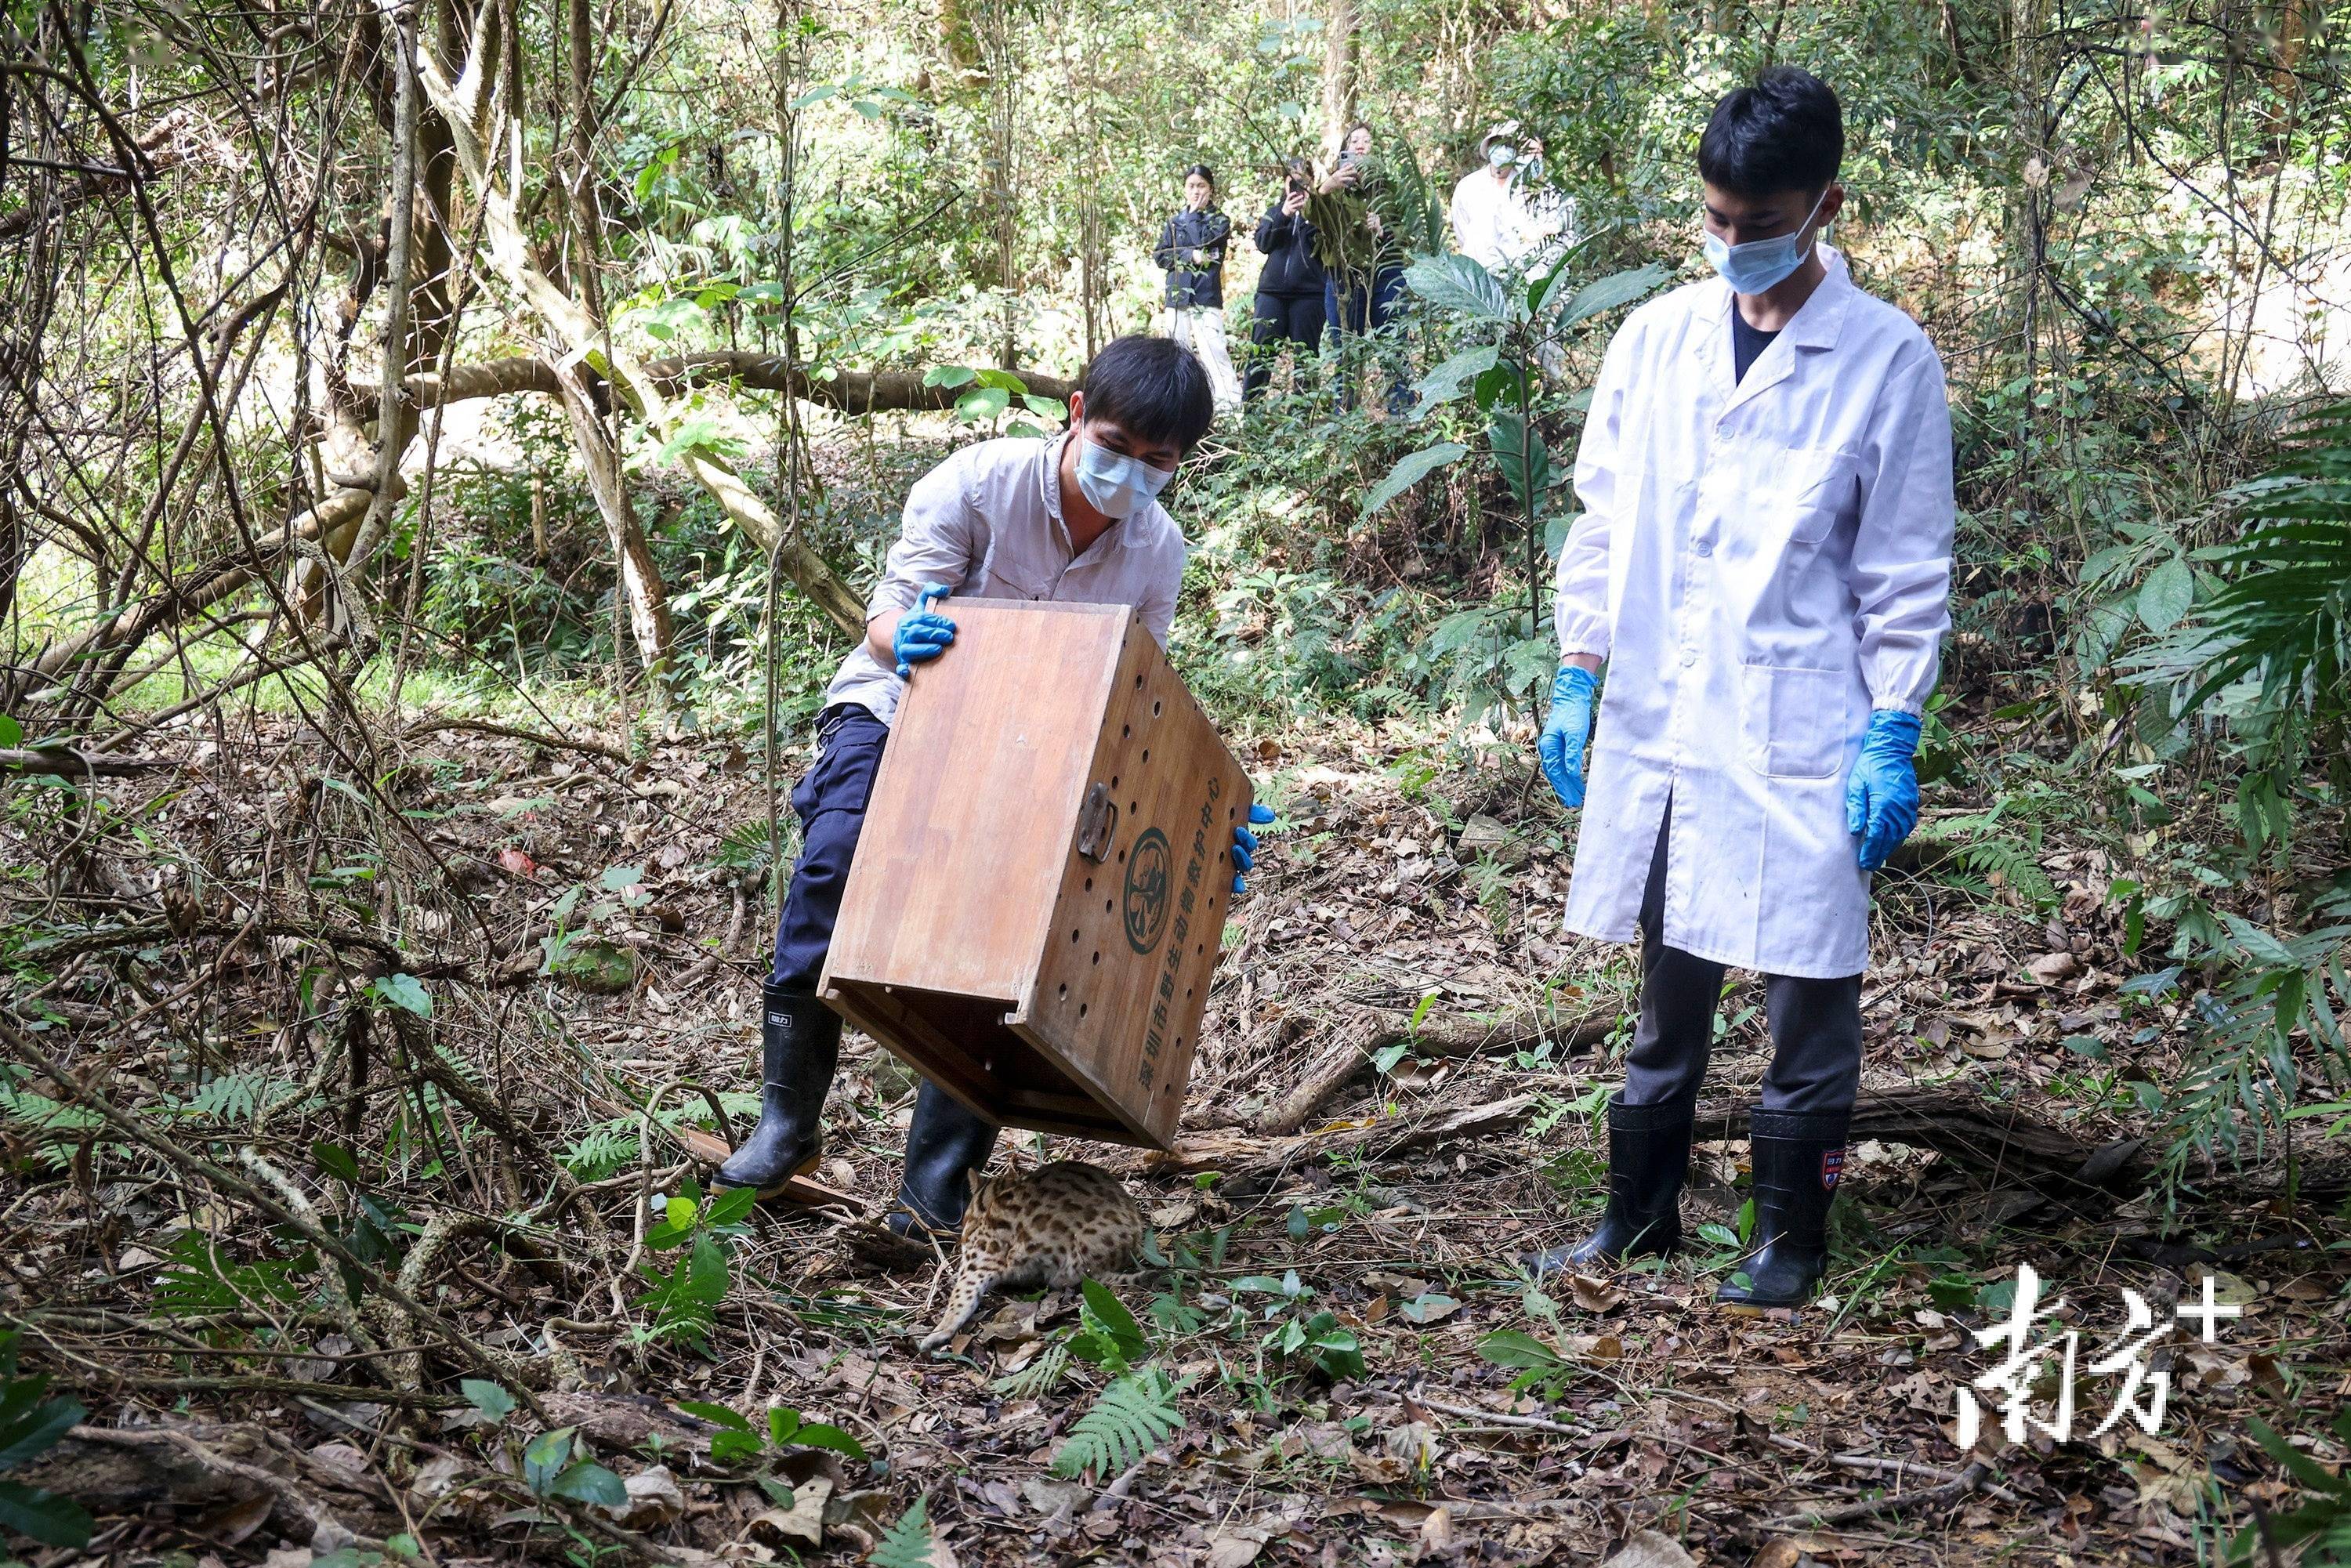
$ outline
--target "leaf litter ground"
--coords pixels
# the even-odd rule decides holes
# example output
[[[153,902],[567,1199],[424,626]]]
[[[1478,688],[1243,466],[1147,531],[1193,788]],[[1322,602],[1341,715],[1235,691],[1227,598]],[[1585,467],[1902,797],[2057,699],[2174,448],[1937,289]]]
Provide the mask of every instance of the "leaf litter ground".
[[[113,801],[190,867],[158,894],[101,864],[62,924],[152,935],[41,967],[16,998],[49,1049],[173,1135],[293,1185],[339,1234],[365,1239],[541,1401],[499,1419],[458,1394],[464,1360],[377,1301],[340,1317],[318,1259],[210,1184],[39,1107],[72,1098],[36,1075],[12,1087],[5,1306],[27,1357],[90,1406],[89,1427],[26,1475],[95,1500],[107,1554],[210,1567],[419,1549],[439,1563],[633,1553],[686,1563],[903,1554],[967,1563],[1819,1562],[2188,1563],[2246,1512],[2294,1499],[2246,1426],[2262,1417],[2330,1469],[2346,1457],[2325,1424],[2346,1385],[2342,1220],[2252,1176],[2176,1220],[2127,1178],[2148,1163],[2135,1081],[2163,1082],[2187,1023],[2179,997],[2126,992],[2105,846],[2047,841],[2043,907],[1918,873],[1887,879],[1868,989],[1865,1095],[1958,1106],[2042,1134],[2043,1159],[2015,1168],[1893,1114],[1849,1158],[1829,1293],[1804,1311],[1732,1316],[1709,1301],[1738,1253],[1743,1152],[1734,1119],[1702,1126],[1684,1257],[1647,1271],[1528,1281],[1518,1256],[1575,1238],[1598,1207],[1611,1055],[1627,1034],[1632,955],[1562,937],[1563,823],[1525,773],[1290,733],[1251,750],[1286,817],[1233,924],[1175,1158],[1008,1134],[998,1162],[1084,1156],[1118,1169],[1151,1211],[1161,1266],[1115,1283],[1178,1422],[1135,1464],[1072,1479],[1051,1462],[1110,1374],[1070,1350],[1102,1325],[1071,1293],[998,1300],[937,1359],[913,1353],[944,1291],[936,1269],[879,1234],[915,1082],[892,1056],[851,1037],[819,1176],[841,1202],[766,1212],[697,1239],[688,1184],[707,1178],[715,1093],[735,1118],[748,1113],[765,924],[763,790],[740,750],[683,736],[626,769],[595,754],[451,730],[423,737],[390,785],[413,840],[309,779],[319,760],[298,730],[208,754],[195,786]],[[2072,1443],[2003,1444],[1994,1395],[1973,1457],[1949,1437],[1959,1391],[1996,1362],[1972,1333],[2001,1318],[2029,1262],[2090,1358],[2122,1329],[2126,1285],[2164,1314],[2204,1282],[2244,1312],[2216,1336],[2160,1341],[2171,1402],[2161,1432],[2089,1436],[2120,1381],[2085,1381]],[[627,1488],[622,1506],[533,1495],[518,1439],[555,1425]],[[1742,978],[1726,998],[1708,1105],[1750,1098],[1763,1066],[1760,988]],[[373,1076],[319,1038],[350,1018],[317,1002],[326,977],[373,989]],[[852,1440],[730,1443],[686,1401],[764,1419],[771,1405]],[[303,921],[402,932],[402,959],[257,932]],[[2125,1178],[2099,1186],[2048,1176],[2084,1149]]]

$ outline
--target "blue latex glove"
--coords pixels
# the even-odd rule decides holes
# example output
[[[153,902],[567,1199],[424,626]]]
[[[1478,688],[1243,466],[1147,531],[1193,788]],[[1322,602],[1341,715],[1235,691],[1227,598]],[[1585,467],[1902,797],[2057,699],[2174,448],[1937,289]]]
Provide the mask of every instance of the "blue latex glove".
[[[1551,710],[1537,747],[1543,773],[1564,807],[1581,807],[1584,798],[1584,752],[1593,720],[1597,687],[1593,673],[1574,665],[1562,665],[1554,680]]]
[[[1236,871],[1232,884],[1232,894],[1238,895],[1245,892],[1244,879],[1239,873],[1252,868],[1254,852],[1259,844],[1259,836],[1251,831],[1252,826],[1263,826],[1275,822],[1276,813],[1263,803],[1254,803],[1249,810],[1247,825],[1237,825],[1234,830],[1234,842],[1231,853]]]
[[[915,605],[901,618],[893,633],[893,649],[897,660],[895,674],[902,679],[911,678],[913,664],[935,659],[955,640],[956,623],[929,607],[950,591],[949,585],[934,583],[920,588]]]
[[[1917,821],[1921,799],[1913,759],[1921,736],[1921,721],[1915,716],[1890,710],[1874,712],[1849,779],[1846,797],[1848,831],[1861,838],[1857,862],[1864,870],[1875,871],[1910,833]]]

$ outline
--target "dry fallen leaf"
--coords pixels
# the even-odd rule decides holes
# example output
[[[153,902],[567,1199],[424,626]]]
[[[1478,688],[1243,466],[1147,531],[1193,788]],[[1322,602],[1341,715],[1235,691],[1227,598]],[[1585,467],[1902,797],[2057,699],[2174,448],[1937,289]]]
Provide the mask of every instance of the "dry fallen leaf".
[[[1696,1568],[1695,1562],[1682,1547],[1671,1539],[1656,1531],[1645,1529],[1633,1533],[1619,1554],[1608,1560],[1608,1568]]]
[[[1258,1532],[1248,1531],[1220,1531],[1209,1535],[1206,1568],[1245,1568],[1255,1561],[1262,1551],[1263,1542]]]
[[[1768,1542],[1750,1561],[1750,1568],[1795,1568],[1804,1554],[1793,1540],[1787,1537],[1780,1537]]]
[[[2071,952],[2058,951],[2043,954],[2030,960],[2025,967],[2028,973],[2037,981],[2044,985],[2057,983],[2080,972],[2079,959]]]
[[[1573,1274],[1568,1280],[1570,1293],[1576,1305],[1588,1312],[1604,1312],[1613,1310],[1625,1300],[1625,1293],[1622,1289],[1604,1281],[1583,1274]]]
[[[752,1536],[770,1535],[785,1542],[798,1542],[811,1546],[822,1544],[824,1509],[832,1489],[832,1482],[819,1476],[793,1486],[793,1506],[789,1510],[770,1507],[751,1518],[746,1531]]]
[[[1420,1549],[1424,1555],[1447,1555],[1458,1549],[1453,1530],[1449,1510],[1441,1506],[1435,1509],[1422,1521],[1418,1535]]]

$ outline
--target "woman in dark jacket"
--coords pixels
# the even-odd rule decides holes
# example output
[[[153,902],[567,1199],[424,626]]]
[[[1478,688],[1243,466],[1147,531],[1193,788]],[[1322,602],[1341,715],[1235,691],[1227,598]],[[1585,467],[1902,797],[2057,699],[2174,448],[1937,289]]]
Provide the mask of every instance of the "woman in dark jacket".
[[[1186,204],[1164,225],[1154,257],[1166,271],[1167,336],[1192,350],[1207,372],[1217,410],[1221,413],[1238,405],[1241,391],[1228,350],[1221,273],[1231,232],[1230,220],[1215,208],[1215,175],[1205,163],[1187,169],[1184,183]]]
[[[1270,380],[1272,359],[1284,342],[1312,350],[1321,342],[1325,329],[1325,271],[1316,256],[1312,226],[1305,213],[1311,183],[1311,167],[1303,158],[1289,161],[1287,184],[1282,197],[1268,210],[1255,230],[1254,244],[1266,258],[1258,284],[1244,397],[1251,400],[1259,395]]]

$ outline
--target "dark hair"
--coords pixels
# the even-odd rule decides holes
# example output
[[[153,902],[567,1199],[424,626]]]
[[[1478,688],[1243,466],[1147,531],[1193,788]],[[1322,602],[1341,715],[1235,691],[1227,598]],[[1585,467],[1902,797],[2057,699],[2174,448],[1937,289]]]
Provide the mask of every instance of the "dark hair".
[[[1081,389],[1086,417],[1112,422],[1141,442],[1172,444],[1186,453],[1207,433],[1215,415],[1213,395],[1207,372],[1192,351],[1169,339],[1131,334],[1111,341],[1086,366]]]
[[[1809,72],[1791,66],[1773,66],[1761,72],[1752,85],[1728,93],[1715,107],[1698,149],[1698,170],[1704,182],[1743,197],[1762,198],[1792,191],[1823,191],[1836,177],[1844,145],[1841,107],[1834,90]]]
[[[1217,181],[1212,169],[1205,163],[1196,163],[1184,171],[1184,178],[1187,179],[1196,173],[1208,183],[1213,193],[1217,187]]]

